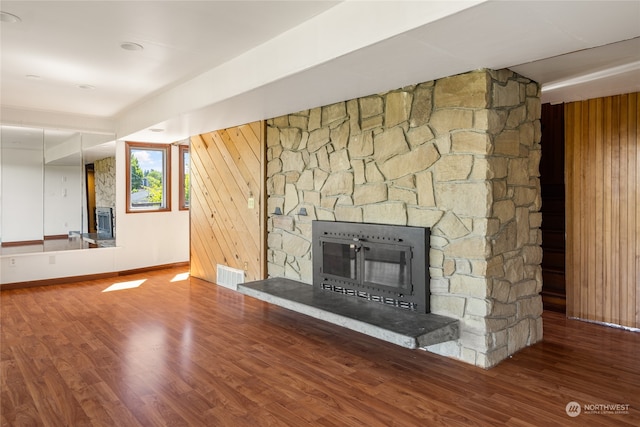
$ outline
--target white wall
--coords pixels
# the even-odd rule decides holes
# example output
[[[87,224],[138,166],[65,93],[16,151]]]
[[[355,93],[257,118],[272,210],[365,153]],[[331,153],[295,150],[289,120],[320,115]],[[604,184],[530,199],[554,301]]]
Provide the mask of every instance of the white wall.
[[[124,270],[148,266],[187,261],[189,260],[189,211],[179,211],[179,158],[178,147],[172,146],[171,159],[172,176],[171,180],[172,210],[168,212],[126,213],[126,168],[122,166],[126,164],[124,141],[118,141],[116,149],[116,172],[117,176],[116,201],[116,236],[117,246],[122,249],[118,253],[117,264],[120,270]]]
[[[0,284],[68,277],[123,271],[166,264],[189,261],[189,211],[179,211],[178,169],[179,155],[177,147],[172,147],[172,212],[137,213],[129,214],[125,213],[126,199],[126,168],[120,165],[125,165],[125,149],[123,141],[118,141],[116,149],[117,186],[116,191],[116,247],[39,253],[0,256]],[[38,211],[42,213],[42,205]]]
[[[81,276],[118,271],[115,259],[119,248],[97,248],[93,249],[31,253],[0,256],[0,284],[31,281],[63,277]]]

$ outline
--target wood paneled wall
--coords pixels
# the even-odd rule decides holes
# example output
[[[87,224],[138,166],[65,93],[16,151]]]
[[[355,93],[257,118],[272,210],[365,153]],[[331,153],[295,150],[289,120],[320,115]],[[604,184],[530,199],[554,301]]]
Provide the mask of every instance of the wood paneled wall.
[[[640,327],[640,211],[638,207],[640,187],[640,152],[637,147],[640,122],[640,95],[635,93],[565,104],[566,135],[567,233],[567,316],[617,324],[636,328]]]
[[[190,149],[191,155],[191,276],[216,283],[216,267],[220,264],[245,271],[245,281],[264,279],[266,274],[265,237],[264,227],[265,211],[265,129],[263,121],[203,134],[192,137]],[[250,199],[255,203],[252,209]]]

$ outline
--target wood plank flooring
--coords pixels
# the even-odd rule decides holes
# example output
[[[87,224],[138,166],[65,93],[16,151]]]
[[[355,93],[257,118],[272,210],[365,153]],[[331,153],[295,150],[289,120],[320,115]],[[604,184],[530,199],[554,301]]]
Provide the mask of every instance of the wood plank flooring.
[[[545,341],[523,350],[490,371],[418,350],[409,350],[280,308],[197,279],[178,277],[186,268],[175,268],[115,278],[1,292],[0,417],[2,426],[466,426],[547,426],[551,425],[640,426],[640,334],[568,319],[557,313],[545,312]],[[584,413],[591,404],[629,404],[627,414]],[[564,409],[571,400],[582,404],[582,414],[572,419]]]

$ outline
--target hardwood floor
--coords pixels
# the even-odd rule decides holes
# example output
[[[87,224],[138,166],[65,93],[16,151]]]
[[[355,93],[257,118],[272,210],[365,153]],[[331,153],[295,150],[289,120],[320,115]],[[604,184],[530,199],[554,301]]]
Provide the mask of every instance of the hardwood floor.
[[[252,299],[203,281],[175,276],[186,271],[183,267],[108,279],[1,292],[1,426],[430,426],[435,425],[458,426],[547,426],[551,425],[640,426],[640,334],[567,319],[557,313],[545,312],[545,341],[519,352],[490,371],[422,351],[403,348]],[[606,404],[629,405],[627,414],[585,413]],[[564,410],[571,400],[581,404],[582,413],[573,419]]]

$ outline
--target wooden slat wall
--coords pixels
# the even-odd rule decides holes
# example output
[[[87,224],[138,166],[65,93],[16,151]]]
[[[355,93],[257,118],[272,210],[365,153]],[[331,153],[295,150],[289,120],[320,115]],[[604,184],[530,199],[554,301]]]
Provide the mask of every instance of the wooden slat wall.
[[[638,207],[640,187],[640,152],[638,148],[638,136],[640,128],[640,95],[634,93],[565,104],[566,133],[567,233],[567,316],[640,328],[640,211]]]
[[[264,219],[265,215],[265,129],[263,121],[203,134],[192,137],[190,149],[191,155],[191,276],[216,283],[216,266],[220,264],[245,271],[245,281],[265,279],[266,268]],[[248,207],[250,197],[254,198],[254,209]]]

